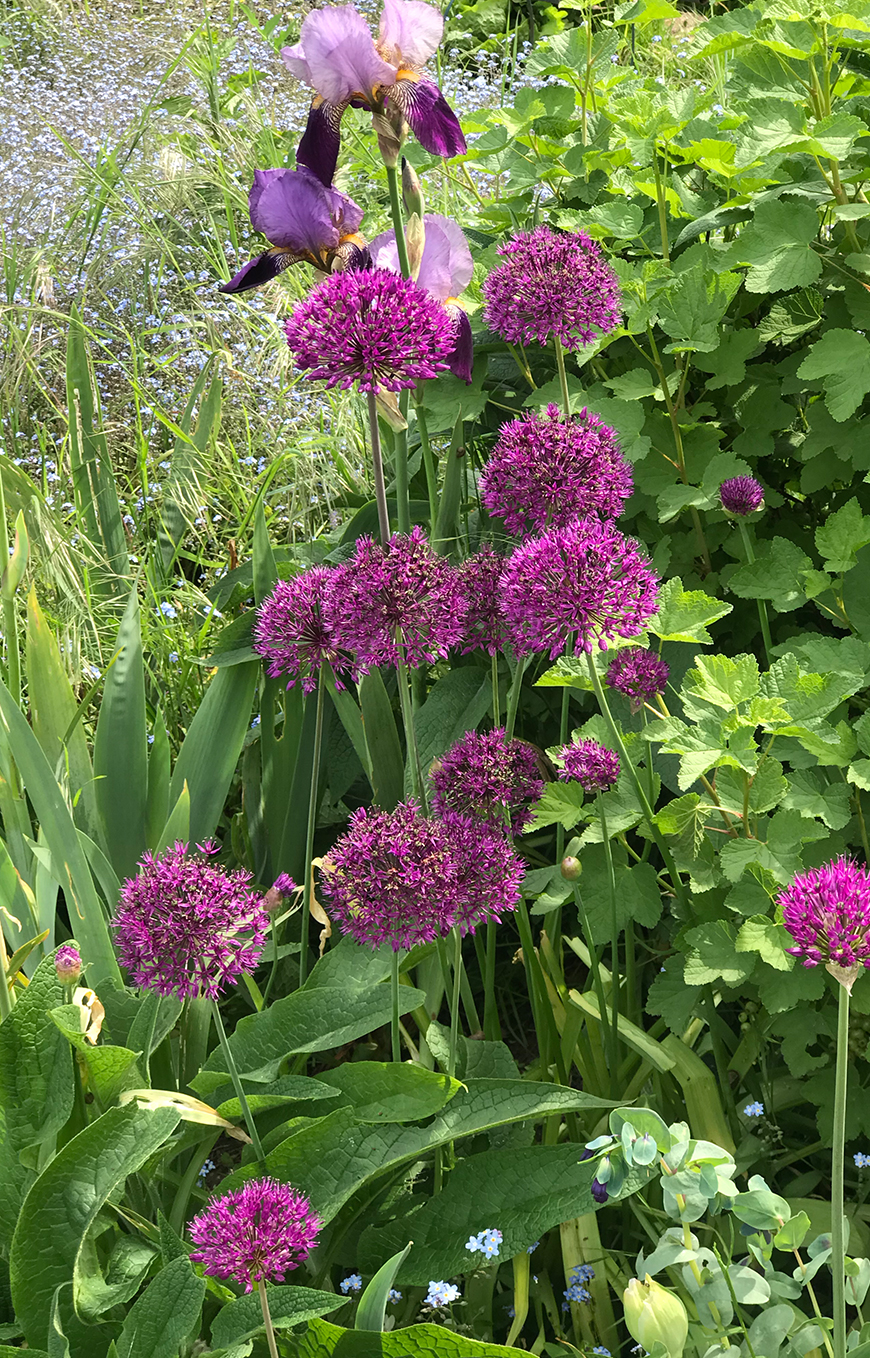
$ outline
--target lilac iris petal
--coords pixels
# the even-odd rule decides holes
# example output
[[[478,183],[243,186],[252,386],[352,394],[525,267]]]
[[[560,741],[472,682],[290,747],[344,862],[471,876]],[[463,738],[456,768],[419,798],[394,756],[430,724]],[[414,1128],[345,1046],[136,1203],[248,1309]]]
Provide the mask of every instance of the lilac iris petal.
[[[356,93],[369,98],[380,85],[393,85],[397,72],[378,53],[367,23],[352,5],[329,7],[309,13],[302,25],[299,44],[281,51],[282,58],[289,71],[307,83],[327,102],[334,105],[343,105]]]
[[[352,200],[332,187],[324,187],[310,170],[304,167],[295,171],[282,168],[255,171],[254,182],[249,195],[249,212],[252,225],[274,245],[288,248],[301,253],[319,254],[326,248],[334,249],[342,236],[356,231],[362,222],[363,210]]]
[[[437,85],[428,80],[405,78],[400,80],[390,92],[390,99],[399,109],[420,143],[430,154],[444,158],[465,154],[467,147],[459,122]]]
[[[431,5],[419,0],[386,0],[380,21],[378,49],[396,67],[422,67],[435,52],[442,38],[444,22],[441,13]]]

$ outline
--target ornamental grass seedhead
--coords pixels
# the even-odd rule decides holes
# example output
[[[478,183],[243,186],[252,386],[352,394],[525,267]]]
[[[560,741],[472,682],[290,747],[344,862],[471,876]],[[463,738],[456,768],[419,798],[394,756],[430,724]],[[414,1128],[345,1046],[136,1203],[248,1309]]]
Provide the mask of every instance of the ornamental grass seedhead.
[[[504,728],[496,728],[486,733],[468,732],[448,750],[430,774],[433,788],[433,807],[440,815],[453,810],[504,832],[522,833],[530,819],[530,805],[540,797],[544,789],[538,757],[534,749],[523,741],[507,738]]]
[[[803,966],[809,968],[822,964],[850,992],[862,968],[870,967],[870,878],[867,868],[846,857],[840,857],[832,862],[796,875],[791,884],[778,896],[777,903],[782,912],[782,922],[795,941],[787,951],[801,959]]]
[[[240,867],[228,873],[197,855],[188,853],[185,843],[179,842],[158,856],[149,852],[140,861],[138,874],[124,882],[114,923],[120,962],[131,974],[135,984],[182,999],[200,994],[213,999],[259,962],[269,921],[261,899],[250,887],[251,874]]]
[[[567,781],[578,781],[586,792],[606,792],[615,785],[620,775],[620,759],[618,754],[593,740],[580,740],[560,748],[558,753],[563,765],[559,772],[560,779]]]
[[[650,1351],[657,1342],[665,1346],[669,1358],[681,1358],[688,1338],[688,1317],[685,1306],[679,1297],[656,1282],[647,1274],[644,1281],[633,1279],[623,1294],[623,1302],[626,1327],[632,1337]]]
[[[552,334],[569,351],[591,342],[599,334],[608,334],[618,326],[621,312],[619,284],[615,272],[605,260],[599,246],[583,233],[557,232],[545,225],[521,234],[499,247],[498,253],[504,262],[492,271],[482,286],[486,302],[484,318],[488,327],[510,343],[544,345]]]
[[[744,517],[759,509],[763,505],[764,492],[759,482],[750,476],[739,476],[725,481],[720,485],[720,497],[723,508],[731,514]]]
[[[532,412],[503,425],[480,482],[481,497],[490,514],[502,519],[510,533],[519,536],[549,528],[566,526],[586,514],[595,513],[606,519],[618,516],[633,488],[632,470],[621,453],[615,432],[585,409],[567,420],[552,403],[543,415]]]
[[[270,677],[284,679],[288,689],[299,683],[305,693],[315,690],[322,665],[330,664],[340,689],[350,670],[350,659],[340,647],[325,618],[324,605],[328,584],[335,568],[315,566],[288,580],[280,580],[258,607],[254,631],[253,649],[266,661],[266,672]]]
[[[280,1281],[306,1259],[316,1244],[320,1223],[307,1198],[289,1185],[266,1178],[248,1181],[242,1189],[214,1199],[190,1222],[189,1234],[196,1247],[189,1258],[203,1264],[204,1272],[212,1276],[231,1279],[251,1291],[258,1280]]]
[[[638,713],[644,704],[665,691],[669,674],[669,665],[651,650],[640,646],[629,646],[619,650],[608,666],[605,682],[607,686],[628,697],[632,713]]]

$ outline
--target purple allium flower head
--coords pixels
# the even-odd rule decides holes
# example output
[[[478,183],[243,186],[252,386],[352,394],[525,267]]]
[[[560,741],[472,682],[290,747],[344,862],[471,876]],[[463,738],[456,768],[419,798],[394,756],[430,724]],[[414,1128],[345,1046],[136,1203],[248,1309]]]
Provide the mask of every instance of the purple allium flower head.
[[[537,755],[531,746],[519,739],[507,739],[504,728],[496,728],[486,733],[468,732],[455,743],[431,770],[434,809],[438,814],[454,811],[489,824],[503,831],[507,828],[514,834],[522,833],[529,821],[529,805],[540,797],[544,787]]]
[[[379,665],[397,665],[400,658],[399,644],[407,664],[413,669],[442,658],[463,638],[467,607],[456,570],[444,557],[434,554],[421,528],[415,526],[409,535],[394,534],[385,548],[366,536],[357,540],[355,556],[333,571],[325,596],[324,613],[329,631],[341,649],[354,655],[354,674],[361,674]]]
[[[459,567],[460,586],[467,601],[466,638],[462,648],[464,655],[476,649],[484,650],[491,656],[496,655],[509,640],[509,631],[501,609],[500,581],[505,561],[488,543],[477,552],[465,559]]]
[[[265,1178],[248,1181],[242,1189],[211,1200],[203,1212],[190,1221],[189,1234],[196,1248],[189,1258],[203,1264],[204,1271],[211,1276],[231,1279],[252,1291],[254,1283],[260,1280],[280,1280],[304,1260],[316,1244],[320,1223],[307,1198],[287,1184]]]
[[[480,924],[488,920],[498,921],[504,913],[515,910],[520,901],[520,885],[525,875],[525,866],[501,829],[449,810],[439,820],[448,838],[452,857],[452,877],[447,885],[453,897],[454,920],[463,934],[474,933]]]
[[[447,367],[447,359],[455,344],[454,323],[440,303],[415,284],[388,270],[376,269],[333,274],[313,290],[284,324],[288,346],[296,355],[296,366],[333,387],[349,388],[357,381],[362,391],[375,392],[379,387],[394,392],[413,387]]]
[[[763,488],[757,480],[748,476],[738,476],[724,481],[720,487],[720,497],[723,508],[730,513],[743,517],[752,513],[762,505],[764,495]]]
[[[338,688],[350,667],[348,658],[341,650],[324,619],[324,602],[327,586],[335,568],[314,566],[287,580],[280,580],[259,606],[254,631],[254,650],[266,660],[266,670],[269,677],[286,679],[288,689],[298,682],[306,693],[315,690],[321,666],[328,662],[334,669]]]
[[[552,333],[566,349],[573,350],[594,339],[597,331],[607,335],[617,327],[621,313],[619,284],[615,272],[604,259],[599,246],[583,233],[556,232],[544,224],[529,233],[522,233],[498,248],[498,255],[505,261],[493,270],[483,284],[486,325],[510,343],[545,344]]]
[[[620,772],[620,759],[617,753],[592,740],[581,740],[561,748],[558,753],[564,764],[558,775],[563,781],[576,780],[588,792],[607,791],[617,783]]]
[[[606,684],[629,698],[632,713],[638,712],[644,704],[665,691],[669,673],[669,665],[651,650],[640,646],[630,646],[619,650],[609,665],[606,675]]]
[[[55,968],[59,980],[66,984],[73,984],[78,981],[81,974],[82,966],[81,956],[77,947],[72,944],[63,944],[56,951],[54,957]]]
[[[359,943],[376,947],[388,941],[395,951],[443,936],[455,920],[456,874],[455,856],[449,834],[441,822],[424,818],[415,803],[408,801],[389,812],[363,807],[352,815],[349,826],[323,860],[321,872],[322,891],[330,916]]]
[[[544,415],[530,413],[503,425],[497,442],[486,465],[480,484],[482,499],[490,513],[503,519],[509,532],[518,535],[566,525],[593,511],[606,518],[618,516],[634,485],[631,470],[620,451],[614,431],[585,409],[570,419],[563,419],[556,405],[549,405]]]
[[[631,637],[639,633],[656,610],[659,580],[637,543],[609,523],[591,517],[566,527],[555,529],[520,546],[507,561],[502,578],[503,606],[517,655],[546,650],[553,659],[564,650],[573,634],[575,654],[591,651],[594,642],[603,650],[616,636]]]
[[[130,971],[136,984],[165,995],[176,994],[180,999],[201,994],[214,999],[229,984],[235,984],[243,972],[254,969],[261,955],[268,922],[262,901],[250,888],[251,873],[239,868],[229,873],[188,853],[186,844],[179,842],[158,856],[148,851],[140,862],[137,876],[123,883],[115,921],[120,962]]]
[[[797,875],[789,886],[778,895],[777,902],[782,911],[782,922],[795,941],[788,951],[801,959],[805,968],[822,964],[850,991],[862,967],[870,967],[870,878],[867,868],[841,856],[832,862]]]

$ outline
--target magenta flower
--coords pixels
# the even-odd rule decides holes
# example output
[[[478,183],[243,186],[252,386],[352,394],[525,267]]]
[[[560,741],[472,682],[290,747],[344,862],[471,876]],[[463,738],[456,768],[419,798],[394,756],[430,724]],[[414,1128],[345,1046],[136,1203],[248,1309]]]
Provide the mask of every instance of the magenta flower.
[[[466,144],[459,123],[436,84],[422,77],[423,67],[437,49],[443,32],[443,18],[436,8],[419,0],[385,0],[377,43],[373,40],[367,22],[351,4],[311,11],[303,22],[299,44],[282,49],[281,55],[289,71],[315,91],[305,134],[297,152],[297,162],[308,166],[325,185],[332,182],[339,150],[341,118],[351,103],[385,117],[403,141],[408,126],[426,150],[439,158],[465,154]]]
[[[489,920],[498,921],[503,914],[515,910],[520,898],[520,885],[525,875],[525,866],[500,828],[449,810],[441,819],[441,824],[450,841],[454,870],[454,921],[463,934],[474,933],[478,925]]]
[[[570,419],[563,419],[557,406],[549,404],[543,416],[531,412],[502,426],[497,442],[487,462],[480,485],[483,502],[490,513],[503,519],[509,532],[518,535],[566,525],[593,511],[605,518],[618,517],[634,485],[631,470],[620,451],[615,432],[585,409]]]
[[[444,305],[454,325],[454,348],[448,359],[448,368],[460,379],[470,383],[472,372],[472,340],[470,323],[467,315],[457,301],[458,296],[467,286],[473,275],[473,260],[465,237],[459,225],[447,217],[435,214],[425,214],[423,220],[425,231],[424,248],[416,281],[418,285]],[[373,238],[368,247],[373,267],[400,273],[400,267],[394,229]]]
[[[632,713],[638,712],[645,702],[649,702],[666,689],[669,672],[669,665],[652,651],[640,646],[630,646],[619,650],[609,666],[606,675],[606,682],[609,687],[629,698]]]
[[[442,936],[453,925],[456,909],[456,866],[449,836],[439,821],[424,818],[414,802],[401,803],[391,812],[362,807],[352,815],[348,829],[324,858],[321,873],[321,887],[328,914],[358,942],[376,947],[387,941],[396,952]]]
[[[231,280],[219,289],[223,293],[243,292],[268,282],[293,263],[307,262],[327,275],[336,269],[352,267],[362,258],[363,240],[356,234],[363,218],[363,210],[352,200],[330,186],[325,186],[306,166],[294,170],[282,168],[254,171],[254,182],[249,194],[249,212],[252,226],[270,241],[270,248],[245,265]]]
[[[298,305],[284,327],[289,348],[296,353],[296,367],[308,371],[311,377],[325,380],[328,387],[350,388],[356,381],[363,392],[375,392],[380,388],[396,392],[413,386],[447,367],[447,360],[454,347],[454,325],[443,306],[414,283],[390,271],[381,269],[333,274]]]
[[[480,550],[461,563],[458,573],[460,584],[467,606],[464,644],[461,651],[465,654],[477,649],[485,650],[490,656],[496,655],[510,638],[508,628],[501,607],[500,579],[506,562],[489,544],[485,544]]]
[[[658,578],[637,543],[610,524],[592,517],[568,527],[555,529],[520,546],[508,560],[502,577],[503,605],[517,655],[546,650],[553,659],[565,649],[573,637],[575,654],[591,651],[594,641],[603,651],[616,636],[629,637],[640,633],[657,608]]]
[[[306,693],[315,689],[321,667],[326,662],[334,668],[338,688],[342,686],[342,676],[350,670],[350,660],[341,650],[324,617],[324,601],[333,568],[315,565],[288,581],[280,580],[259,606],[254,631],[254,650],[266,660],[266,673],[273,678],[286,678],[288,689],[298,682]]]
[[[580,740],[559,749],[558,753],[563,765],[559,772],[559,778],[565,781],[573,780],[579,782],[586,792],[603,792],[613,787],[618,780],[620,772],[620,759],[617,753],[592,740]]]
[[[573,350],[595,339],[596,331],[606,335],[617,327],[621,313],[619,284],[615,273],[605,261],[598,245],[583,233],[557,232],[544,225],[531,232],[518,235],[498,248],[498,254],[506,261],[491,272],[482,287],[486,301],[484,319],[489,328],[511,343],[545,344],[552,333],[566,349]]]
[[[764,492],[759,482],[750,476],[738,476],[724,481],[720,487],[720,497],[723,508],[730,513],[743,517],[759,509],[763,502]]]
[[[870,876],[866,867],[844,857],[797,875],[789,886],[778,895],[777,904],[782,912],[782,922],[795,941],[788,951],[801,959],[803,967],[814,967],[822,963],[850,992],[861,967],[870,967]]]
[[[186,844],[179,842],[158,856],[147,852],[140,862],[138,875],[122,884],[115,921],[119,959],[137,984],[167,995],[175,993],[181,999],[201,994],[214,999],[227,985],[236,983],[243,972],[253,970],[261,957],[268,921],[261,899],[250,888],[251,873],[239,868],[229,873],[187,852]]]
[[[75,984],[80,978],[82,967],[81,955],[77,947],[72,944],[64,944],[57,948],[54,957],[55,967],[58,979],[65,984]]]
[[[409,535],[394,534],[385,548],[366,536],[357,540],[355,556],[332,572],[323,604],[327,627],[341,650],[354,656],[354,673],[360,675],[379,665],[397,666],[401,657],[413,669],[442,658],[463,638],[467,606],[461,591],[456,571],[445,558],[434,554],[421,528],[415,526]]]
[[[203,1264],[204,1272],[212,1276],[231,1279],[251,1291],[255,1282],[270,1280],[282,1281],[287,1273],[297,1268],[315,1246],[321,1223],[312,1211],[308,1199],[289,1185],[266,1178],[248,1181],[241,1189],[211,1200],[203,1212],[193,1218],[189,1225],[190,1236],[197,1249],[189,1255],[192,1260]]]
[[[290,875],[282,872],[275,880],[264,896],[263,903],[265,910],[271,914],[276,912],[282,908],[287,900],[295,893],[301,889]]]
[[[455,743],[431,770],[434,810],[444,817],[451,810],[504,831],[507,826],[514,835],[522,833],[529,821],[529,806],[542,795],[544,784],[537,754],[531,746],[517,739],[507,739],[504,728],[497,728],[483,734],[469,731]]]

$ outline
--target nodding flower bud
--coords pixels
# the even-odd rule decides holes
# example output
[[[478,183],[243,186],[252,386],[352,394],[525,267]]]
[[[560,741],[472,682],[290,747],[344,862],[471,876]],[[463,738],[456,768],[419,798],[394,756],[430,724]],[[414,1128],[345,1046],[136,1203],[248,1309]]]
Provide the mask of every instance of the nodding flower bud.
[[[682,1358],[688,1335],[688,1317],[684,1304],[677,1295],[658,1284],[647,1274],[644,1281],[633,1279],[623,1294],[625,1321],[629,1333],[649,1352],[657,1341],[664,1346],[669,1358]]]
[[[73,944],[64,944],[58,948],[54,958],[56,971],[58,978],[62,983],[72,985],[76,984],[81,976],[82,966],[80,953]]]
[[[405,208],[409,216],[415,214],[422,220],[424,213],[424,201],[421,184],[416,172],[404,156],[402,159],[402,191]]]
[[[266,911],[271,914],[281,908],[285,900],[291,896],[298,888],[291,876],[286,873],[281,873],[263,898],[263,905]]]
[[[564,880],[571,882],[575,882],[580,878],[582,871],[582,865],[578,858],[569,855],[563,858],[560,865],[561,874]]]

